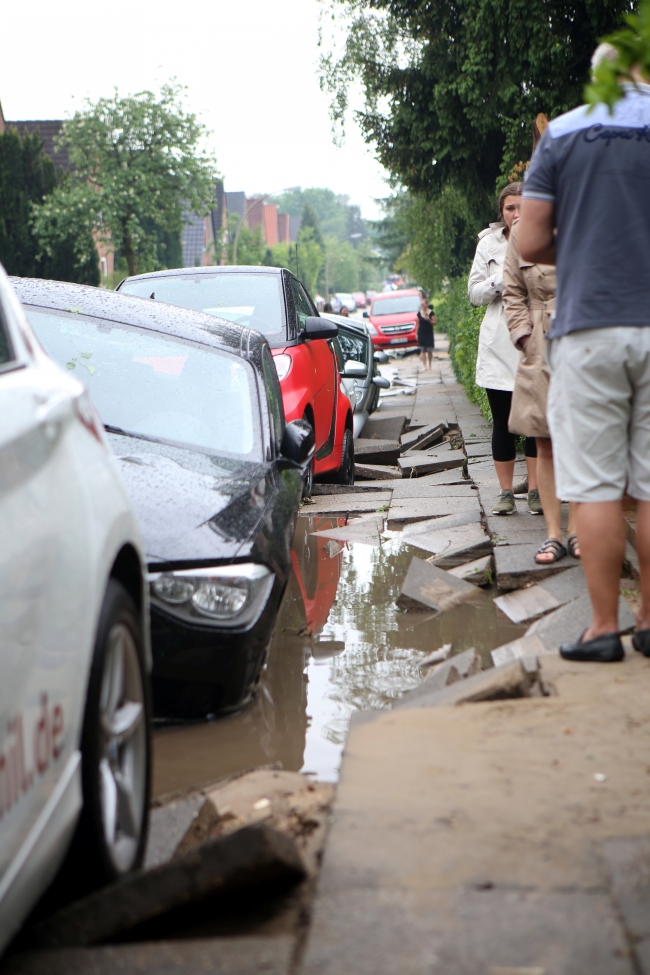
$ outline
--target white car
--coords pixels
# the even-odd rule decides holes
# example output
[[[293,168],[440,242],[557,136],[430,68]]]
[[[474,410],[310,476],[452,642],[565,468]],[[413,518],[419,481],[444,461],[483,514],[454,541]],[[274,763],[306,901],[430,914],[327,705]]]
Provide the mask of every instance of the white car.
[[[141,863],[146,839],[150,777],[149,616],[143,554],[137,524],[98,419],[82,384],[57,366],[40,347],[0,265],[0,954],[50,883],[68,854],[65,876],[74,876],[87,888],[119,877]]]

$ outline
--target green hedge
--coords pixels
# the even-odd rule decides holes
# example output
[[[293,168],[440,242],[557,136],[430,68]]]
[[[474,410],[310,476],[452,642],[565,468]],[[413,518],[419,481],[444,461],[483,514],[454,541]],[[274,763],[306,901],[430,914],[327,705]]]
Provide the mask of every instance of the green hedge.
[[[479,331],[487,306],[477,307],[471,304],[467,295],[467,276],[452,279],[444,295],[439,296],[435,302],[438,330],[446,332],[449,342],[449,352],[455,375],[464,388],[469,400],[479,405],[484,416],[488,419],[492,419],[487,397],[484,389],[476,385],[475,376]]]

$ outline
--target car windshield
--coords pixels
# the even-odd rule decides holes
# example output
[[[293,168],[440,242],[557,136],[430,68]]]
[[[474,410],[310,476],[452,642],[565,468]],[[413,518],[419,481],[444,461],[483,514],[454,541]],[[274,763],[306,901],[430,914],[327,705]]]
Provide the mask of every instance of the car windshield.
[[[284,333],[283,305],[280,274],[225,272],[221,273],[182,274],[140,279],[127,279],[120,287],[120,293],[155,299],[159,301],[210,314],[251,328],[269,337]]]
[[[254,460],[262,459],[255,404],[255,380],[250,365],[233,355],[160,333],[74,313],[26,306],[27,315],[43,346],[53,359],[84,382],[105,426],[116,431]]]
[[[420,307],[420,298],[416,295],[409,296],[378,298],[374,300],[371,312],[372,316],[392,315],[410,313],[416,313]]]

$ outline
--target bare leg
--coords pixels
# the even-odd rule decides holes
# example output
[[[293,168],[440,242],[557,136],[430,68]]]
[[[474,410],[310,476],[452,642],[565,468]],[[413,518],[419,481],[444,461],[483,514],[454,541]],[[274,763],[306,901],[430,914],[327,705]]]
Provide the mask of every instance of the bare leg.
[[[650,502],[642,501],[638,503],[636,539],[636,545],[641,577],[642,601],[640,609],[637,615],[637,629],[650,629]]]
[[[421,349],[420,356],[421,362],[423,369],[427,370],[426,369],[426,354],[423,349],[422,351]]]
[[[496,461],[495,459],[494,464],[501,490],[508,490],[512,491],[515,461]]]
[[[550,438],[536,438],[537,450],[537,463],[536,468],[540,497],[542,504],[547,531],[547,537],[561,540],[561,503],[556,496],[552,444]],[[550,552],[536,556],[536,562],[554,562],[554,555]]]
[[[430,351],[426,352],[428,364],[428,369],[431,370],[432,368],[433,353]]]
[[[529,491],[538,489],[537,462],[537,458],[526,457]]]
[[[618,631],[618,607],[620,579],[626,542],[621,501],[581,503],[577,505],[577,525],[581,545],[582,563],[587,581],[592,606],[593,622],[584,635],[584,641]],[[650,552],[646,543],[646,590],[650,583]],[[646,524],[650,527],[650,518],[645,513]]]

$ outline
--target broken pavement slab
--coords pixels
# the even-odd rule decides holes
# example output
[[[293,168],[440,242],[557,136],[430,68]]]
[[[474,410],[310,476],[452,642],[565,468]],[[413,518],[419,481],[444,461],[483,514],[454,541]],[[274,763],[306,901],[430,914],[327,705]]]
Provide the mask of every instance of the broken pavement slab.
[[[373,414],[366,421],[359,437],[360,440],[372,439],[390,441],[399,441],[400,437],[407,429],[409,425],[408,419],[406,415],[388,416],[381,414]]]
[[[494,602],[511,621],[518,624],[532,620],[562,606],[587,593],[587,584],[581,567],[576,567],[558,576],[554,576],[524,588],[512,591],[496,598]]]
[[[424,520],[418,520],[406,525],[403,530],[403,538],[410,538],[419,534],[440,531],[450,528],[473,524],[481,524],[481,512],[477,505],[469,505],[465,507],[461,507],[456,512],[451,514]],[[394,517],[389,514],[389,526]],[[396,507],[394,511],[398,512],[403,509]]]
[[[448,570],[452,575],[469,582],[476,586],[490,585],[493,580],[493,567],[491,555],[487,555],[475,560],[452,568]]]
[[[414,430],[410,430],[401,436],[400,440],[403,451],[414,449],[424,449],[440,441],[448,428],[445,421],[434,425],[427,425]]]
[[[431,522],[431,530],[439,530],[435,525],[436,520],[466,513],[471,516],[472,520],[480,521],[480,510],[476,499],[472,494],[455,498],[417,498],[411,499],[393,498],[388,514],[388,523],[391,528],[418,522]]]
[[[402,471],[396,466],[391,466],[363,463],[355,461],[354,470],[355,478],[373,480],[394,480],[402,478]]]
[[[530,635],[532,636],[524,636],[507,644],[505,644],[491,651],[491,655],[495,668],[517,659],[534,656],[549,652],[538,636]]]
[[[394,500],[405,500],[410,498],[465,497],[475,496],[478,504],[479,495],[478,491],[471,481],[463,477],[462,469],[456,469],[451,471],[428,475],[418,478],[409,478],[394,482],[391,486]]]
[[[413,609],[420,610],[424,607],[443,612],[468,600],[476,597],[476,588],[470,584],[454,577],[449,573],[429,563],[414,557],[411,561],[397,601],[399,607],[408,610]]]
[[[392,498],[391,491],[378,491],[376,492],[365,492],[319,496],[314,503],[304,507],[303,513],[309,515],[339,515],[344,516],[357,513],[371,513],[383,508],[387,508]]]
[[[295,842],[292,838],[264,824],[244,827],[233,833],[216,839],[181,857],[148,871],[137,871],[63,908],[31,927],[27,935],[31,947],[51,948],[89,945],[112,939],[146,921],[188,904],[199,901],[211,895],[271,881],[298,882],[305,877],[305,868]]]
[[[434,557],[432,561],[442,568],[451,568],[492,553],[492,546],[489,538],[479,526],[470,525],[451,528],[444,531],[425,533],[412,536],[409,540],[409,544],[432,553]]]
[[[396,465],[401,451],[400,445],[398,441],[394,441],[375,439],[358,439],[354,441],[354,451],[355,463],[370,464],[376,464],[390,466]]]
[[[465,454],[460,450],[442,449],[419,456],[419,452],[407,454],[398,458],[397,463],[402,472],[404,477],[418,477],[423,475],[463,468],[467,461]]]
[[[534,635],[538,637],[548,650],[557,649],[561,643],[578,641],[584,631],[592,623],[592,610],[590,596],[586,593],[569,603],[541,618],[531,625],[526,632],[526,636]],[[619,596],[619,630],[624,633],[633,630],[635,625],[635,616],[623,596]]]
[[[411,708],[453,707],[481,702],[529,697],[537,682],[537,665],[534,658],[522,658],[510,662],[500,667],[494,667],[439,688],[434,685],[435,673],[416,690],[422,693],[409,692],[399,700],[399,708]]]
[[[495,570],[497,587],[503,591],[507,591],[519,588],[529,582],[536,581],[564,572],[578,565],[579,561],[567,556],[559,562],[551,564],[539,564],[534,561],[534,556],[539,546],[539,541],[528,544],[494,545]]]

